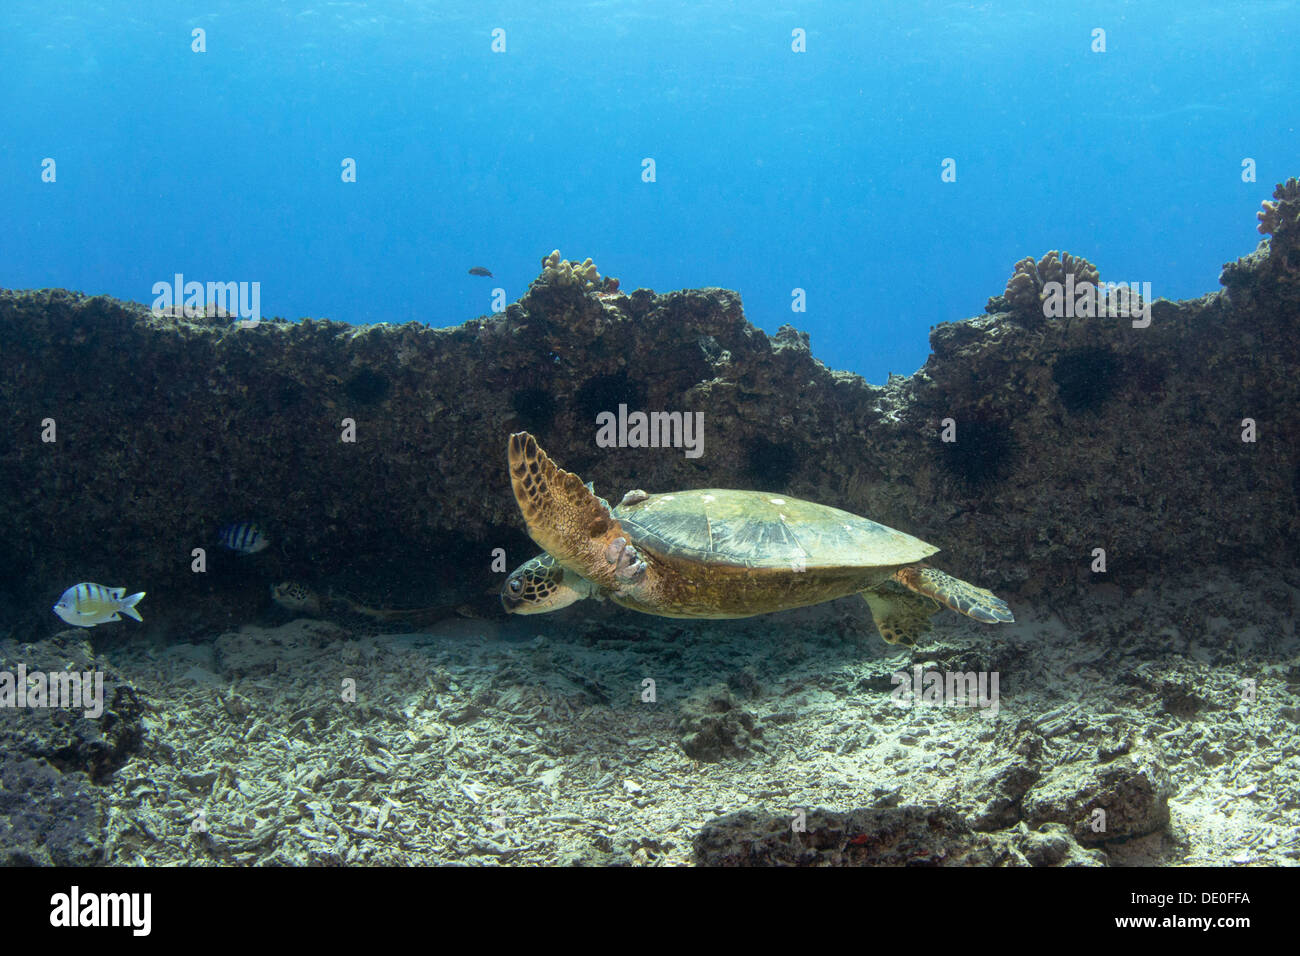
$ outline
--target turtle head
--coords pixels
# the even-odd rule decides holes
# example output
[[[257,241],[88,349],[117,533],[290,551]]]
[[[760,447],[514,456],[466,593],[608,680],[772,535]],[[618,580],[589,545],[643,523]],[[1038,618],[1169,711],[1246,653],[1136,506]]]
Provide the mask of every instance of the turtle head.
[[[511,572],[500,592],[502,604],[508,614],[536,614],[554,611],[591,596],[593,585],[575,573],[567,570],[549,553],[543,553],[525,563]]]

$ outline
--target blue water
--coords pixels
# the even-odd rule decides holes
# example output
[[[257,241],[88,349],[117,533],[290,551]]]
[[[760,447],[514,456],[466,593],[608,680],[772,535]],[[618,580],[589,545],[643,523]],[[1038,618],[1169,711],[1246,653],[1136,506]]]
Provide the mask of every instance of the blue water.
[[[741,291],[749,320],[771,332],[787,321],[810,332],[817,357],[878,382],[924,363],[929,325],[979,314],[1022,256],[1059,248],[1089,257],[1109,280],[1151,281],[1155,295],[1178,298],[1213,290],[1221,264],[1255,247],[1254,213],[1278,180],[1300,172],[1296,114],[1297,3],[834,3],[608,2],[569,3],[237,2],[184,5],[167,0],[102,3],[5,0],[0,18],[0,286],[59,286],[151,303],[154,282],[186,279],[261,282],[261,314],[450,325],[490,312],[493,288],[520,296],[550,249],[594,261],[627,289],[723,286]],[[340,181],[344,156],[357,160],[357,183]],[[807,53],[791,52],[792,29],[807,30]],[[193,28],[205,29],[207,53],[190,52]],[[806,289],[807,312],[791,312],[792,289]],[[941,182],[941,161],[956,159],[957,182]],[[1105,28],[1107,52],[1090,51],[1093,28]],[[1257,161],[1258,182],[1241,181],[1245,157]],[[57,182],[40,181],[44,158],[56,160]],[[505,29],[506,52],[493,54],[491,30]],[[643,158],[655,159],[657,182],[642,182]],[[465,274],[479,264],[496,273],[490,281]]]

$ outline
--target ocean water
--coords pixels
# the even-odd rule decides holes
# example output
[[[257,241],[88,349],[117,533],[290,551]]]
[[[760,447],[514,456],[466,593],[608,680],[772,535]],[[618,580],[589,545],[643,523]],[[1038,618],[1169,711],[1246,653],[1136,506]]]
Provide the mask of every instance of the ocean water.
[[[1248,216],[1295,159],[1294,3],[876,3],[608,2],[584,3],[212,3],[188,9],[166,1],[96,2],[7,2],[0,11],[0,259],[10,288],[58,286],[150,303],[153,285],[178,273],[201,280],[260,282],[262,314],[449,325],[493,311],[492,288],[517,298],[552,247],[592,259],[630,288],[726,287],[741,292],[750,321],[771,333],[787,321],[810,333],[816,357],[878,383],[923,364],[929,326],[979,313],[1021,257],[1057,247],[1088,257],[1108,280],[1151,282],[1154,295],[1177,299],[1208,291],[1217,269],[1255,239]],[[57,162],[57,185],[41,182],[44,158]],[[342,162],[355,159],[356,182],[342,182]],[[203,30],[206,53],[191,52],[193,30]],[[466,275],[473,265],[491,269],[493,282]],[[1257,182],[1242,181],[1244,161],[1253,159]],[[654,182],[643,181],[644,160],[654,160]]]
[[[1300,445],[1300,184],[1278,190],[1265,251],[1255,217],[1278,183],[1297,173],[1296,3],[755,3],[121,2],[0,3],[0,581],[0,864],[149,866],[366,865],[1295,865],[1300,859]],[[522,476],[536,444],[614,503],[641,487],[620,509],[634,547],[598,547],[591,579],[531,577],[592,598],[549,614],[521,615],[511,582],[545,535]],[[1088,258],[1103,279],[1142,286],[1153,323],[1051,317],[1020,301],[986,317],[1018,260],[1057,249]],[[258,325],[145,313],[180,279],[255,288]],[[14,701],[24,672],[97,674],[105,686],[100,714]],[[602,441],[596,427],[631,410],[698,419],[697,447]],[[745,578],[717,589],[706,559],[686,563],[667,609],[627,585],[662,569],[674,534]],[[589,256],[620,290],[572,280]],[[604,511],[565,525],[609,531]]]

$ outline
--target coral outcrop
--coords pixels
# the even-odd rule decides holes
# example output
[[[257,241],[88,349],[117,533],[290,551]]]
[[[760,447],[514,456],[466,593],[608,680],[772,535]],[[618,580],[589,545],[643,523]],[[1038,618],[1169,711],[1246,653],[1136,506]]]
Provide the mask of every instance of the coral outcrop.
[[[12,699],[6,700],[0,718],[0,865],[91,866],[106,863],[104,824],[107,796],[103,786],[140,751],[145,734],[146,708],[133,686],[106,657],[95,652],[82,629],[70,629],[41,641],[0,640],[0,670],[9,682],[25,675],[29,694],[36,682],[48,687],[45,705],[17,707]],[[97,673],[102,679],[97,695],[90,681],[71,683],[69,676]],[[81,694],[79,706],[55,705],[68,691]],[[5,694],[13,694],[12,682]]]
[[[395,607],[470,603],[493,615],[494,549],[512,566],[533,555],[505,475],[505,442],[512,430],[531,429],[555,457],[614,498],[630,488],[753,487],[799,495],[874,518],[942,546],[944,568],[1013,598],[1050,593],[1054,603],[1103,579],[1128,590],[1150,585],[1168,568],[1294,561],[1300,554],[1300,346],[1297,302],[1278,292],[1295,223],[1295,189],[1287,186],[1266,212],[1274,246],[1234,266],[1226,294],[1151,303],[1149,328],[1113,316],[1061,319],[1044,316],[1039,297],[1045,282],[1097,276],[1085,260],[1053,253],[1017,268],[1003,312],[935,327],[930,358],[916,374],[877,386],[817,362],[805,336],[788,328],[772,338],[746,322],[738,295],[723,289],[614,293],[592,264],[547,256],[540,278],[503,313],[450,328],[263,320],[256,328],[152,314],[145,306],[60,291],[0,292],[0,399],[7,411],[0,451],[0,599],[25,635],[61,630],[48,607],[71,582],[93,580],[149,591],[144,624],[173,636],[231,631],[270,604],[270,585],[288,579],[356,595],[369,605]],[[690,459],[677,448],[598,448],[597,413],[633,410],[704,413],[704,454]],[[233,520],[258,520],[276,544],[259,555],[234,556],[216,547],[216,529]],[[206,567],[195,570],[195,548],[205,549]]]
[[[1088,282],[1095,285],[1099,280],[1098,269],[1084,258],[1052,250],[1037,261],[1031,256],[1018,261],[1003,294],[989,299],[985,310],[990,313],[1009,312],[1023,322],[1042,321],[1044,288],[1049,282],[1065,283],[1067,275],[1073,276],[1076,283]]]
[[[1225,265],[1220,279],[1237,302],[1246,308],[1267,307],[1275,299],[1293,306],[1300,302],[1300,179],[1293,177],[1275,187],[1272,200],[1266,200],[1257,214],[1259,233],[1267,237],[1251,255]]]
[[[1269,277],[1283,287],[1294,297],[1300,290],[1300,180],[1292,176],[1286,183],[1277,185],[1271,201],[1265,201],[1258,217],[1260,221],[1259,232],[1268,236],[1268,265]]]
[[[542,281],[569,286],[576,286],[585,290],[609,294],[618,292],[620,284],[618,279],[611,277],[602,278],[590,257],[580,263],[575,260],[563,260],[558,248],[542,260]]]
[[[683,751],[693,759],[705,762],[716,762],[728,757],[744,756],[755,750],[764,750],[761,740],[763,733],[761,725],[747,709],[738,702],[727,686],[721,685],[700,692],[683,703],[677,729]]]
[[[1263,201],[1261,211],[1256,215],[1260,222],[1257,230],[1262,234],[1272,237],[1284,246],[1294,246],[1300,238],[1300,180],[1292,176],[1285,184],[1277,184],[1273,196],[1273,201]]]

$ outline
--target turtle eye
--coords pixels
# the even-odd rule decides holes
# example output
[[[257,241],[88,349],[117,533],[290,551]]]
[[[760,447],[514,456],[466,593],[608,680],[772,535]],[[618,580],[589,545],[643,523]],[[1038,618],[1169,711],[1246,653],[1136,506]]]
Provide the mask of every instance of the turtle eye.
[[[519,578],[514,578],[509,581],[509,590],[514,594],[519,594],[522,589],[522,584]]]

